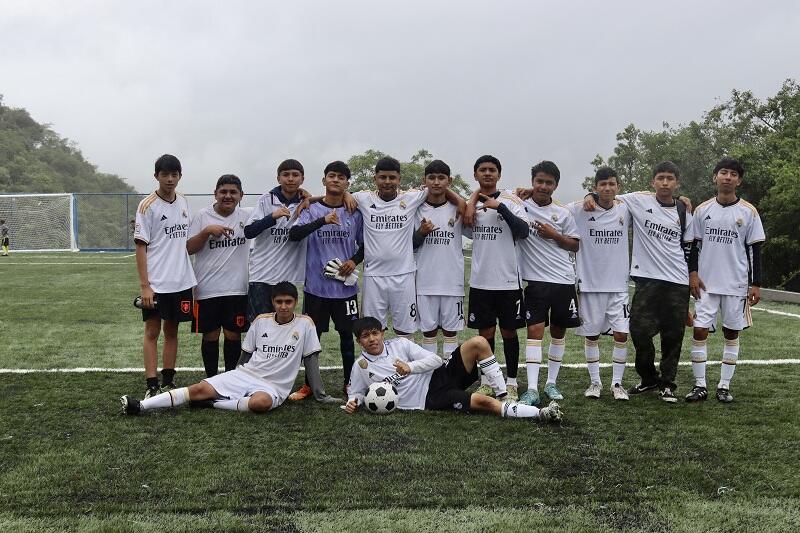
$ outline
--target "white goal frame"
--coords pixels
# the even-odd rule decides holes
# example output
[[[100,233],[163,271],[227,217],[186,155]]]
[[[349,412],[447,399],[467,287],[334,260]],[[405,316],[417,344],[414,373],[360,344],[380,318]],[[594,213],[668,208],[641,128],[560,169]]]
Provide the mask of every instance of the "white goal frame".
[[[10,248],[11,253],[31,252],[78,251],[77,241],[76,210],[74,195],[70,193],[2,193],[0,197],[0,218],[6,220],[6,224],[9,228]],[[32,246],[35,238],[35,224],[39,224],[43,231],[48,228],[49,220],[41,217],[46,208],[34,209],[25,205],[25,200],[34,201],[39,197],[44,202],[59,197],[64,199],[64,211],[55,215],[63,220],[63,227],[62,242],[43,242],[41,247]],[[18,205],[14,200],[24,200]],[[47,244],[57,244],[51,247]]]

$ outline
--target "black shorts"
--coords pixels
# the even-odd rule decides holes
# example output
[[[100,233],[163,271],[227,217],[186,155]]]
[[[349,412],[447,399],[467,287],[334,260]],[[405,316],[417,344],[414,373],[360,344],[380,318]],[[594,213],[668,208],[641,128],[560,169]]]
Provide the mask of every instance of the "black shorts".
[[[359,316],[357,294],[347,298],[324,298],[304,291],[303,313],[311,317],[315,324],[318,332],[325,332],[329,331],[329,322],[332,318],[336,332],[352,334],[352,324]]]
[[[453,351],[447,364],[435,370],[432,375],[426,396],[425,410],[454,410],[464,412],[470,412],[470,402],[471,394],[465,390],[479,379],[479,369],[477,363],[470,373],[466,371],[460,352],[460,346]]]
[[[258,282],[250,282],[248,288],[248,300],[246,318],[248,323],[252,323],[257,316],[261,314],[274,312],[274,308],[271,301],[271,296],[274,285]]]
[[[197,333],[205,333],[216,331],[221,327],[228,331],[241,333],[247,329],[246,311],[248,299],[247,295],[229,295],[198,300],[194,301],[194,306],[192,330]]]
[[[522,315],[523,297],[522,290],[518,289],[508,290],[491,290],[470,288],[469,293],[468,327],[474,329],[483,329],[492,327],[499,323],[500,328],[513,330],[525,327],[525,321]]]
[[[0,245],[5,246],[9,246],[10,244],[10,242],[9,237],[4,237],[2,238],[2,242]]]
[[[176,322],[187,322],[192,320],[193,300],[193,296],[192,287],[179,292],[171,293],[155,293],[155,299],[157,303],[156,308],[152,309],[142,309],[143,322],[150,318],[157,317],[161,319]]]
[[[525,317],[528,325],[538,324],[544,322],[546,327],[551,324],[564,328],[572,328],[580,326],[580,320],[578,310],[578,299],[575,286],[570,284],[561,284],[538,281],[528,281],[524,294],[525,306]]]

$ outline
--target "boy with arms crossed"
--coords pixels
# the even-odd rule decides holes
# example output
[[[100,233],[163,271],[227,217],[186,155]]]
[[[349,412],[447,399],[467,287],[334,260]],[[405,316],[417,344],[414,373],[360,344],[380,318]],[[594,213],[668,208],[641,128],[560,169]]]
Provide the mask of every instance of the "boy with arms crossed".
[[[434,353],[438,351],[437,334],[441,327],[443,338],[442,356],[446,361],[457,346],[457,332],[464,328],[463,302],[464,298],[464,260],[462,248],[462,221],[458,218],[457,208],[446,200],[445,193],[452,182],[452,178],[449,166],[441,160],[434,160],[426,166],[424,182],[428,192],[426,202],[417,210],[416,221],[418,227],[414,237],[417,266],[416,285],[420,327],[423,333],[423,348]]]
[[[215,204],[202,209],[192,220],[187,248],[189,254],[195,254],[194,269],[197,280],[194,296],[194,331],[202,334],[201,353],[207,378],[218,373],[220,327],[223,331],[224,339],[223,351],[225,371],[234,370],[241,351],[241,332],[246,329],[249,243],[244,234],[245,225],[249,217],[249,212],[239,206],[243,193],[240,179],[231,173],[218,178],[214,192]]]
[[[707,341],[709,330],[715,327],[717,314],[721,312],[724,341],[720,380],[717,386],[716,397],[719,402],[728,403],[733,401],[730,386],[739,352],[739,332],[752,325],[749,306],[758,304],[760,297],[761,273],[761,246],[765,239],[764,229],[756,208],[736,195],[736,189],[741,183],[745,170],[737,160],[726,156],[715,166],[713,179],[717,189],[717,196],[699,205],[693,216],[693,233],[694,241],[689,266],[690,291],[696,300],[693,339],[691,355],[695,385],[685,398],[687,402],[697,402],[707,399],[706,375]]]
[[[478,157],[474,165],[474,176],[480,187],[471,197],[464,223],[464,234],[473,239],[469,297],[468,327],[478,329],[479,334],[487,339],[493,353],[496,327],[499,323],[504,346],[504,354],[507,366],[507,391],[509,399],[517,400],[517,377],[519,357],[519,343],[516,330],[525,324],[521,314],[522,295],[517,256],[516,241],[528,238],[528,228],[522,201],[509,191],[501,191],[496,188],[501,176],[502,167],[498,159],[490,155]],[[482,377],[478,393],[492,395],[492,390],[486,378]]]
[[[154,177],[159,183],[158,189],[140,202],[136,211],[134,240],[136,247],[136,262],[141,288],[142,314],[144,324],[143,354],[147,389],[144,398],[156,395],[160,391],[175,389],[174,381],[178,342],[177,338],[179,322],[190,321],[192,317],[192,287],[197,283],[186,248],[190,221],[188,203],[184,197],[175,192],[182,175],[181,163],[174,155],[164,154],[156,161]],[[162,320],[164,336],[162,359],[162,386],[159,390],[157,372],[157,342],[162,329]]]
[[[446,364],[437,356],[404,338],[397,338],[386,341],[381,322],[371,317],[363,317],[354,324],[354,333],[363,350],[351,374],[348,403],[343,407],[347,413],[354,413],[364,401],[364,397],[371,383],[386,382],[394,384],[398,391],[398,409],[409,410],[453,410],[461,412],[484,412],[507,418],[527,418],[543,422],[557,422],[562,419],[562,413],[557,403],[553,402],[547,407],[540,409],[507,400],[503,401],[478,393],[470,393],[465,390],[476,381],[479,373],[486,374],[493,389],[498,396],[506,390],[502,372],[485,338],[477,335],[455,348]]]
[[[173,390],[139,401],[129,396],[120,397],[123,414],[136,415],[155,409],[175,407],[191,402],[213,401],[213,408],[237,411],[265,412],[277,408],[286,398],[298,373],[301,361],[314,361],[313,365],[306,365],[310,380],[316,384],[321,383],[317,358],[321,349],[312,319],[304,315],[295,315],[294,310],[297,300],[297,289],[291,282],[279,282],[272,289],[272,304],[276,311],[272,313],[259,315],[250,326],[243,343],[239,366],[234,370],[213,376],[191,386]]]

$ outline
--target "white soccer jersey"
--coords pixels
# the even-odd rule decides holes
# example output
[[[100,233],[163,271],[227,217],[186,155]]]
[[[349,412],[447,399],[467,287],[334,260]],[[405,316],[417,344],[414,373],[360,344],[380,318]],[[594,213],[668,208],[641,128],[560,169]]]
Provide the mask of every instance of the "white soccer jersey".
[[[417,295],[464,296],[464,259],[462,247],[462,221],[457,216],[457,207],[449,202],[438,206],[424,202],[417,211],[416,228],[420,225],[423,217],[432,222],[437,229],[426,236],[424,243],[417,249],[416,256],[417,269],[416,284]]]
[[[290,217],[282,217],[276,221],[275,225],[265,230],[253,239],[253,248],[250,256],[249,271],[249,281],[265,283],[273,285],[283,281],[289,281],[295,283],[302,283],[305,278],[306,246],[307,241],[289,241],[288,236],[290,229],[295,222],[294,215],[299,203],[292,203],[285,206],[274,193],[266,193],[260,197],[246,225],[262,219],[282,206],[287,207],[290,213]]]
[[[134,239],[147,244],[147,272],[151,287],[155,293],[175,293],[192,287],[197,283],[186,247],[191,220],[187,201],[182,195],[176,194],[175,200],[171,203],[164,200],[154,192],[140,202],[136,211]]]
[[[580,239],[580,247],[577,253],[577,269],[581,292],[627,292],[629,275],[629,240],[630,216],[626,205],[617,199],[612,208],[606,209],[599,206],[593,211],[584,211],[582,201],[568,204],[568,208],[574,217]]]
[[[431,377],[434,370],[442,366],[443,362],[441,358],[404,338],[395,338],[385,341],[383,353],[373,356],[363,351],[352,368],[348,390],[350,400],[357,398],[359,405],[363,404],[363,398],[371,384],[377,382],[388,382],[394,384],[398,391],[398,409],[425,409],[425,402]],[[408,364],[412,373],[402,377],[396,370],[393,364],[396,359]]]
[[[579,234],[573,217],[570,211],[562,205],[552,201],[547,205],[541,206],[530,199],[523,201],[529,229],[529,237],[521,241],[518,246],[521,278],[527,281],[539,281],[560,284],[575,284],[575,268],[570,258],[570,252],[558,246],[555,240],[540,237],[534,226],[535,223],[546,223],[552,226],[560,233],[568,237],[579,238]]]
[[[268,382],[281,397],[288,397],[299,370],[302,359],[321,350],[313,320],[308,316],[295,314],[293,320],[285,324],[277,324],[274,313],[259,314],[251,325],[242,344],[242,350],[252,354],[250,360],[238,368]]]
[[[465,234],[472,239],[472,259],[470,279],[470,287],[488,290],[511,290],[520,288],[518,262],[516,246],[510,227],[497,210],[482,208],[483,203],[479,201],[476,207],[475,220],[472,228],[464,228]],[[525,213],[522,201],[510,191],[502,191],[497,199],[515,215],[525,220]]]
[[[210,237],[199,251],[194,254],[194,269],[197,280],[194,297],[198,300],[223,296],[248,294],[248,267],[250,244],[244,235],[244,228],[251,215],[239,206],[226,218],[217,213],[212,205],[203,209],[194,217],[190,226],[190,237],[196,235],[209,225],[216,224],[232,228],[235,232],[231,235],[218,238]]]
[[[712,198],[698,206],[694,213],[693,232],[694,239],[702,241],[702,247],[699,258],[699,276],[704,282],[707,292],[721,295],[746,296],[749,284],[750,261],[747,246],[765,240],[765,234],[759,214],[753,205],[740,199],[736,203],[724,206]]]
[[[647,192],[634,192],[621,195],[616,198],[625,203],[631,216],[633,225],[633,247],[630,276],[661,280],[679,284],[688,285],[688,268],[681,243],[693,241],[692,226],[692,215],[686,212],[686,231],[682,238],[679,217],[676,206],[664,207],[657,201],[655,193]]]

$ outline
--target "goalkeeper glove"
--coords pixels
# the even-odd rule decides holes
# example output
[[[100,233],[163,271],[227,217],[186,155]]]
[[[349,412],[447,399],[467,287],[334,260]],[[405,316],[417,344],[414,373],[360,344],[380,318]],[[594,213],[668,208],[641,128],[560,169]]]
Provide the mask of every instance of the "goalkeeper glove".
[[[333,258],[325,266],[323,274],[326,278],[342,281],[345,285],[350,286],[355,285],[358,279],[358,273],[355,271],[347,276],[343,276],[339,274],[339,270],[343,263],[339,258]]]

